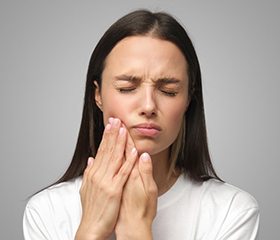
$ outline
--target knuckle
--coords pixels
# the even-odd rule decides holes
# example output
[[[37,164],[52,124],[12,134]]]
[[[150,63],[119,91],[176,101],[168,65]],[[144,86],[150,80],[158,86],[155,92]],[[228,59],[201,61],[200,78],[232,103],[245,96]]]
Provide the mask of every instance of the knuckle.
[[[90,182],[93,186],[98,185],[99,182],[97,174],[95,174],[90,177]]]
[[[118,174],[120,177],[125,177],[129,174],[129,170],[126,168],[121,168]]]
[[[80,197],[81,196],[83,196],[85,194],[86,190],[86,183],[82,184],[82,185],[79,190]]]
[[[89,174],[90,168],[88,166],[84,171],[84,175],[83,173],[84,177],[87,177]]]
[[[117,165],[117,167],[120,163],[121,161],[122,163],[123,159],[122,154],[116,154],[111,160],[113,165]]]
[[[104,131],[104,137],[106,140],[110,140],[113,136],[116,136],[116,134],[118,131],[118,129],[113,127],[111,127],[111,129],[107,131]]]
[[[150,195],[155,196],[158,194],[158,187],[157,189],[156,185],[153,184],[149,186],[148,191]]]
[[[108,188],[106,183],[104,181],[99,183],[98,188],[102,191],[107,192],[107,188]]]
[[[108,140],[109,142],[112,136],[112,130],[110,129],[111,130],[104,131],[103,137],[102,140],[105,144],[108,143]]]
[[[146,167],[140,170],[143,171],[141,172],[148,174],[152,174],[153,170],[152,171],[152,167]]]
[[[112,144],[108,143],[108,144],[105,145],[107,146],[102,146],[100,151],[99,154],[99,155],[103,157],[107,155],[112,156],[113,154],[114,148],[115,148],[114,144]]]
[[[101,154],[105,151],[105,147],[104,144],[100,144],[99,148],[98,148],[96,156],[101,155],[103,155]]]
[[[120,190],[119,192],[118,188],[114,187],[111,183],[111,186],[107,186],[106,191],[107,196],[112,199],[115,198],[117,198],[120,194]]]

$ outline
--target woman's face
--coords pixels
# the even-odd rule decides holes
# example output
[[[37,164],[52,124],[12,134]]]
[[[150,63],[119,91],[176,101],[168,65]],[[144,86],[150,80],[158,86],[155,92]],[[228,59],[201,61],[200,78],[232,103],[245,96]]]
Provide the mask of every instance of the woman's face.
[[[162,40],[148,36],[132,36],[122,40],[115,46],[107,57],[105,62],[105,66],[102,76],[102,89],[97,88],[95,99],[103,112],[104,120],[105,125],[108,121],[109,117],[119,118],[126,126],[132,138],[139,153],[147,152],[151,155],[157,154],[168,148],[175,140],[179,132],[184,115],[188,105],[188,88],[187,63],[184,56],[176,45],[168,41]]]

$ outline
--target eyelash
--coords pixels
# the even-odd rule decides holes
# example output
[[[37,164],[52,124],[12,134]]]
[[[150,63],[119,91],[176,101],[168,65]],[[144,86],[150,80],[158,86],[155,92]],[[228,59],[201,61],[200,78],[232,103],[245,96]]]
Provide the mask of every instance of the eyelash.
[[[162,93],[166,95],[171,97],[175,97],[177,94],[177,92],[170,92],[161,90]]]
[[[133,91],[134,90],[136,89],[134,88],[121,88],[117,90],[121,93],[129,93]]]
[[[130,93],[136,89],[137,88],[122,88],[118,89],[119,92],[123,94],[127,94]],[[161,90],[160,90],[163,94],[171,97],[175,97],[177,94],[177,92],[172,92]]]

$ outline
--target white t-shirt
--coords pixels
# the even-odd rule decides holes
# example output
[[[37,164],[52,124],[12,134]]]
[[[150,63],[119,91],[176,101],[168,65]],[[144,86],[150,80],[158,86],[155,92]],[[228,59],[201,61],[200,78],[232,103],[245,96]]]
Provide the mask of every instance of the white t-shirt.
[[[181,175],[173,186],[164,194],[158,198],[158,206],[156,218],[154,220],[152,229],[153,233],[153,239],[158,240],[250,240],[256,239],[259,221],[259,210],[257,202],[252,196],[238,188],[226,183],[222,183],[216,180],[212,179],[202,183],[197,183],[192,181],[187,177]],[[37,194],[30,199],[26,207],[23,220],[23,224],[24,236],[26,240],[40,240],[44,239],[53,240],[73,240],[80,222],[82,212],[79,191],[81,184],[82,178],[81,177],[53,186]],[[115,239],[113,235],[110,239]]]

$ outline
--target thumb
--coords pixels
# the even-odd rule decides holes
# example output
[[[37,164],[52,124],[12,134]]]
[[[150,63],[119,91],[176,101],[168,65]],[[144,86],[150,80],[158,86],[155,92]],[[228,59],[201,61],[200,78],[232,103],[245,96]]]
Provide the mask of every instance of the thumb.
[[[142,153],[139,160],[139,170],[141,178],[143,182],[144,186],[146,192],[151,194],[151,193],[156,191],[157,189],[156,184],[153,177],[153,170],[152,161],[150,155],[147,153]]]
[[[146,153],[141,154],[139,163],[139,172],[140,170],[141,175],[152,175],[152,172],[153,170],[151,158],[149,154],[145,152]]]

